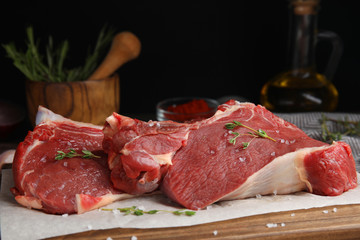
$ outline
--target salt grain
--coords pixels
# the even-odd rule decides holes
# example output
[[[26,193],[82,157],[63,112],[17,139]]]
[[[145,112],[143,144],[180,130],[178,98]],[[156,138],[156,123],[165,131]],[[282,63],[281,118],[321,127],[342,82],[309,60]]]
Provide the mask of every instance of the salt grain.
[[[269,155],[274,156],[275,156],[275,152],[273,152]]]
[[[218,231],[216,229],[214,232],[213,230],[213,234],[215,237],[218,233]]]
[[[262,197],[262,195],[260,194],[256,194],[256,198],[259,199],[263,198]]]
[[[281,227],[285,227],[285,223],[281,223]]]
[[[326,214],[330,211],[327,210],[324,210],[323,213]]]
[[[135,236],[131,236],[131,240],[137,240],[137,237]]]
[[[110,237],[107,237],[106,240],[114,240]]]
[[[272,228],[276,228],[278,225],[275,223],[269,223],[265,225],[267,226],[265,227]]]
[[[273,193],[276,197],[277,194],[277,192],[276,188],[273,192]]]
[[[116,209],[113,209],[112,212],[114,215],[120,214],[120,210]]]
[[[66,213],[67,214],[62,214],[62,217],[66,217],[70,216]]]
[[[333,210],[332,210],[334,213],[337,212],[337,208],[333,208]]]
[[[242,162],[244,162],[246,159],[246,157],[239,157],[239,161]]]
[[[88,225],[87,228],[88,230],[92,230],[93,229],[92,225]]]
[[[295,213],[293,213],[289,216],[294,217],[295,215]]]

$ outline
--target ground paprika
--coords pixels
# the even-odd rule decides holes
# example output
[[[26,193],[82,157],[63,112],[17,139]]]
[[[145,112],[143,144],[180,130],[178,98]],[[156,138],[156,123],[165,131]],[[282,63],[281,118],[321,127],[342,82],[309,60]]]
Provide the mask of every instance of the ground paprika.
[[[171,105],[166,109],[168,113],[165,114],[165,117],[170,120],[181,122],[195,121],[203,119],[210,117],[214,114],[214,109],[210,107],[209,106],[205,100],[201,99],[194,99],[190,101],[182,104],[175,105]]]

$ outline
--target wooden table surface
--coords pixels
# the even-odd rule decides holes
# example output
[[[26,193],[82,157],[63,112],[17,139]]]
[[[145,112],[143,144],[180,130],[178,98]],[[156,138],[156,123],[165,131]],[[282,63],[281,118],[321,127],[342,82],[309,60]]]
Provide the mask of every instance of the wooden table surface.
[[[89,239],[110,239],[132,239],[132,237],[138,240],[185,239],[275,239],[285,240],[286,239],[318,239],[322,240],[329,239],[360,239],[360,205],[344,205],[293,211],[282,212],[258,215],[217,222],[186,227],[157,228],[147,229],[118,228],[114,229],[90,231],[51,238],[53,240],[59,240],[72,239],[76,240]],[[277,224],[277,227],[268,227],[268,224]]]

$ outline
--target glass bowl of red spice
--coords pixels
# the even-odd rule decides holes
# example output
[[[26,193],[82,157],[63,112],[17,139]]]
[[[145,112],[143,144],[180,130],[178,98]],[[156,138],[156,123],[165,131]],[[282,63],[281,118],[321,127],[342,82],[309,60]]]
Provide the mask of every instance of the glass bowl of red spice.
[[[208,98],[186,97],[175,98],[167,99],[162,101],[157,104],[157,120],[160,121],[170,120],[178,122],[191,122],[200,120],[208,118],[214,115],[217,110],[219,104],[216,100]]]

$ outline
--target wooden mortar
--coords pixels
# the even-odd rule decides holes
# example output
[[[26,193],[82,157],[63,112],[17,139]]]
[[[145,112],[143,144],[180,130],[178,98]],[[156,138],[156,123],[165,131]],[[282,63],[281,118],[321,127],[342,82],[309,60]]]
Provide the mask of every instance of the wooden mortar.
[[[35,125],[35,118],[38,110],[38,106],[41,105],[49,109],[54,112],[72,120],[91,123],[99,125],[103,125],[106,118],[114,112],[118,112],[120,105],[120,83],[118,74],[114,73],[117,69],[125,63],[137,57],[140,53],[141,45],[139,39],[133,34],[129,32],[121,32],[114,37],[110,50],[104,60],[89,78],[88,80],[83,81],[55,83],[51,82],[39,82],[26,80],[26,92],[28,113],[31,124]]]

